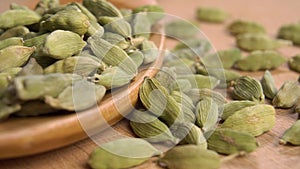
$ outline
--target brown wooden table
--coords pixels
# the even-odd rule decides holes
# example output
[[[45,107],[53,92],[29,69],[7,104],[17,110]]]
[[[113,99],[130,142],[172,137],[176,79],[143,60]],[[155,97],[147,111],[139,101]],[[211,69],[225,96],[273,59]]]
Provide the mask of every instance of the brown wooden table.
[[[200,26],[201,29],[211,41],[217,50],[226,49],[236,46],[234,38],[227,33],[225,28],[232,20],[241,18],[242,19],[254,20],[264,25],[270,35],[275,37],[278,29],[282,24],[300,22],[300,0],[254,0],[250,1],[242,0],[213,0],[159,0],[158,2],[165,8],[166,12],[175,15],[191,20],[195,20],[195,10],[197,6],[214,6],[219,7],[231,13],[231,17],[225,24],[215,24],[201,23]],[[296,114],[292,114],[290,110],[282,110],[278,109],[276,116],[276,126],[270,131],[257,138],[260,146],[256,151],[244,157],[234,159],[222,164],[221,169],[272,169],[296,169],[300,168],[300,147],[284,146],[278,144],[278,139],[283,133],[297,118]],[[33,156],[14,159],[4,160],[0,161],[0,169],[16,169],[20,168],[25,169],[52,169],[56,168],[65,169],[72,168],[79,169],[88,168],[86,162],[89,155],[97,146],[90,138],[58,150],[54,150],[46,153]],[[131,136],[132,134],[129,128],[128,121],[122,120],[112,128],[118,132],[105,131],[98,135],[97,139],[104,143],[120,137],[120,133]],[[286,80],[298,78],[299,74],[288,70],[286,63],[276,70],[272,71],[278,88]],[[286,47],[279,50],[288,58],[296,54],[300,53],[300,47]],[[140,169],[145,168],[154,169],[158,168],[153,163],[149,162],[139,167],[135,167]],[[243,74],[249,74],[259,78],[263,72],[257,72],[253,73],[241,72]],[[1,11],[7,8],[8,1],[1,1]],[[167,48],[171,49],[174,44],[173,40],[168,40],[166,44]],[[29,0],[11,0],[14,2],[29,3]]]

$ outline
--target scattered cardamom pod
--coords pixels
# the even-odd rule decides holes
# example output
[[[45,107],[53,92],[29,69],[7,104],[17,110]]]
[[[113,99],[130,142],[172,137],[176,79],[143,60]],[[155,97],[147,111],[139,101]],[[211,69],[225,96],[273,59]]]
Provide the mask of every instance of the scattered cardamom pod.
[[[288,64],[290,69],[300,73],[300,55],[297,55],[288,60]]]
[[[235,63],[242,58],[242,55],[240,50],[235,48],[231,49],[225,50],[221,50],[217,52],[217,56],[220,60],[222,64],[222,68],[227,69],[232,68]],[[214,62],[208,62],[209,58],[205,64],[204,62],[205,66],[211,67],[219,67],[219,65],[216,65],[214,66]],[[209,55],[207,57],[202,58],[202,61],[205,58],[207,58]]]
[[[223,105],[223,104],[227,103],[227,99],[220,93],[212,90],[211,89],[207,89],[203,88],[205,89],[192,89],[185,93],[187,95],[191,98],[195,106],[200,100],[202,100],[206,98],[212,98],[218,105],[219,106]]]
[[[223,105],[224,106],[220,108],[223,110],[221,117],[224,121],[225,120],[230,116],[234,114],[235,112],[240,110],[246,107],[248,107],[253,106],[257,104],[256,102],[250,101],[244,100],[246,101],[232,101]]]
[[[215,23],[221,23],[225,21],[229,16],[229,14],[221,9],[212,7],[199,7],[196,12],[197,18],[201,21],[203,21]]]
[[[280,141],[281,144],[285,144],[289,143],[293,145],[298,146],[300,145],[300,136],[299,138],[300,132],[300,120],[297,120],[288,130],[287,129],[281,138]]]
[[[275,96],[277,92],[277,88],[276,88],[274,79],[273,78],[271,73],[267,70],[266,70],[261,80],[261,83],[265,97],[270,99],[272,100]]]
[[[149,21],[150,21],[151,24],[153,24],[160,20],[161,19],[165,16],[164,11],[164,10],[161,6],[153,4],[154,5],[148,4],[146,5],[145,5],[138,7],[134,9],[133,9],[132,13],[134,14],[139,13],[146,13]]]
[[[235,20],[237,21],[233,21],[228,27],[229,32],[234,35],[237,35],[247,33],[266,33],[266,32],[263,26],[258,23],[250,21],[242,20]]]
[[[280,108],[290,108],[294,106],[299,98],[300,98],[300,86],[298,82],[296,81],[286,81],[280,88],[275,96],[272,101],[273,106]]]
[[[23,26],[18,26],[8,29],[0,35],[0,40],[2,40],[13,37],[20,37],[24,36],[24,35],[29,33],[29,29],[27,27]]]
[[[198,28],[195,23],[192,23],[186,20],[181,20],[177,19],[177,20],[170,21],[170,22],[166,24],[165,31],[165,33],[168,37],[178,39],[186,39],[195,37],[198,32],[199,32]]]
[[[216,87],[220,82],[220,81],[215,78],[211,76],[206,76],[198,74],[197,75],[193,74],[190,74],[186,75],[182,75],[178,76],[178,79],[188,79],[192,86],[192,88],[197,88],[201,89],[206,88],[212,89]]]
[[[279,38],[292,41],[294,45],[300,45],[300,35],[299,37],[300,29],[300,24],[298,23],[294,24],[290,24],[281,26],[278,32],[278,38]]]
[[[196,107],[196,112],[195,110],[196,118],[196,123],[200,128],[206,132],[210,130],[213,130],[215,126],[216,127],[218,120],[219,113],[218,111],[218,107],[217,103],[215,103],[213,99],[209,98],[204,98],[204,99],[199,101]]]
[[[122,17],[122,15],[120,11],[111,3],[105,0],[83,0],[82,4],[92,13],[94,14],[96,18],[98,18],[102,16],[118,17]]]
[[[243,108],[243,109],[237,111],[226,119],[224,123],[221,126],[221,128],[226,128],[239,131],[248,133],[254,136],[258,136],[271,129],[272,129],[275,124],[275,110],[272,106],[264,104],[256,104],[258,105]]]
[[[13,10],[8,10],[0,14],[0,28],[6,29],[18,26],[30,25],[39,22],[41,18],[41,16],[35,12],[31,10],[15,9]]]

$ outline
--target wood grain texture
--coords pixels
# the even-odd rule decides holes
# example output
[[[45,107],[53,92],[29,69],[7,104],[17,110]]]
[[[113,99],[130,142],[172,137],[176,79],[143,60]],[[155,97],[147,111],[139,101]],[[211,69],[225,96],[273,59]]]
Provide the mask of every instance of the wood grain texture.
[[[164,0],[157,1],[165,8],[168,13],[182,17],[191,20],[195,20],[195,10],[197,6],[214,6],[219,7],[231,13],[231,17],[225,24],[217,24],[201,23],[200,28],[210,40],[217,50],[227,49],[235,46],[234,38],[226,32],[225,28],[232,20],[241,18],[242,19],[254,20],[263,24],[271,36],[275,37],[278,29],[282,24],[292,23],[300,21],[300,0],[254,0],[250,1],[238,0],[215,1],[207,0],[177,0],[172,2]],[[300,168],[300,147],[288,146],[283,146],[278,144],[278,139],[286,129],[290,127],[297,119],[297,115],[290,110],[276,109],[276,123],[274,129],[256,138],[261,146],[254,152],[244,157],[237,158],[221,164],[221,169],[270,169],[296,169]],[[89,155],[97,145],[93,140],[89,139],[84,140],[61,149],[38,155],[15,159],[4,160],[0,161],[0,169],[16,169],[20,168],[29,169],[37,169],[42,168],[49,169],[56,168],[67,169],[71,168],[80,169],[87,169],[86,161]],[[101,143],[116,139],[125,135],[134,136],[129,128],[128,121],[125,119],[111,127],[114,130],[107,130],[98,135],[95,139]],[[280,87],[284,81],[297,78],[300,74],[289,71],[288,66],[285,64],[276,70],[272,71],[276,82],[277,87]],[[286,47],[279,50],[288,58],[300,52],[299,47]],[[152,160],[135,169],[159,169]],[[245,72],[240,73],[247,74],[257,77],[261,77],[263,71],[253,73]],[[166,44],[167,48],[171,49],[175,43],[173,40],[168,40]]]

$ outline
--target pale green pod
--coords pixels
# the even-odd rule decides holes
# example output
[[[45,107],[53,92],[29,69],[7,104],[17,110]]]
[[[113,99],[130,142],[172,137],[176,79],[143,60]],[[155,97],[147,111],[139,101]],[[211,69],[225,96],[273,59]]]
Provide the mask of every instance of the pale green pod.
[[[151,63],[155,61],[159,54],[159,51],[157,47],[153,41],[145,40],[144,40],[140,46],[140,49],[144,56],[144,59],[143,64],[147,64]]]
[[[5,40],[0,40],[0,50],[5,48],[9,46],[23,46],[23,38],[17,37],[10,37],[12,38],[3,39]]]
[[[20,76],[35,75],[40,75],[44,74],[44,70],[43,69],[37,62],[35,58],[30,58],[27,64],[24,66],[23,67],[20,72],[19,71],[17,75]]]
[[[224,22],[228,17],[229,19],[229,14],[223,10],[218,8],[210,7],[199,7],[196,12],[196,15],[199,20],[202,21],[210,22],[215,23],[220,23]]]
[[[180,123],[177,123],[173,125],[172,125],[170,129],[173,135],[179,139],[180,139],[180,143],[178,144],[192,144],[197,145],[202,148],[205,149],[207,148],[207,144],[206,139],[203,134],[200,128],[195,125],[195,124],[188,122],[184,122]]]
[[[86,42],[77,34],[70,31],[58,30],[55,31],[49,34],[46,39],[43,48],[43,52],[50,57],[56,59],[64,59],[71,56],[78,54],[83,48],[86,44]]]
[[[283,108],[290,108],[294,106],[299,98],[300,98],[300,86],[298,82],[296,81],[286,81],[281,87],[278,91],[274,98],[273,97],[272,103],[274,107]]]
[[[286,58],[279,53],[275,51],[256,51],[252,52],[246,57],[238,61],[236,65],[238,69],[245,71],[249,71],[266,70],[274,69],[286,62]]]
[[[134,61],[137,67],[140,67],[143,63],[144,59],[144,55],[141,51],[137,50],[135,50],[133,51],[127,52],[129,57]]]
[[[173,136],[167,125],[166,125],[155,116],[148,111],[142,111],[136,110],[132,112],[132,116],[130,118],[130,124],[131,128],[136,135],[150,142],[156,143],[159,142],[170,142],[174,144],[177,144],[179,140]]]
[[[195,107],[192,100],[189,96],[182,92],[178,91],[172,91],[171,94],[172,97],[179,103],[191,110],[195,110]]]
[[[76,6],[80,11],[88,17],[89,21],[96,22],[97,22],[97,20],[96,16],[89,11],[85,6],[80,3],[76,2],[72,2],[69,4],[68,5],[72,6]]]
[[[40,0],[35,7],[35,12],[41,15],[44,15],[48,10],[59,7],[60,3],[59,0]]]
[[[120,68],[116,66],[112,67],[110,67],[105,69],[100,75],[96,74],[94,76],[95,82],[100,85],[102,85],[106,87],[106,89],[110,89],[120,87],[127,84],[132,80],[134,76],[131,73],[131,75],[125,72]]]
[[[218,128],[210,136],[207,141],[208,143],[208,149],[224,154],[232,154],[236,153],[243,152],[249,153],[252,152],[258,148],[258,144],[256,141],[255,137],[247,133],[237,131],[235,130]]]
[[[0,28],[6,29],[11,28],[17,26],[29,25],[40,22],[41,16],[35,12],[31,10],[16,9],[14,10],[8,10],[0,14]]]
[[[71,85],[67,87],[56,97],[49,96],[45,96],[45,103],[56,109],[61,109],[71,111],[81,111],[89,108],[95,105],[100,102],[104,95],[105,95],[106,91],[105,87],[100,85],[96,85],[83,79],[84,80],[77,81],[75,82]]]
[[[103,69],[101,68],[103,65],[101,63],[89,57],[77,56],[73,56],[75,57],[69,57],[65,59],[61,60],[59,60],[53,64],[45,68],[45,74],[56,73],[75,73],[82,76],[88,76],[93,73],[98,71],[98,69]]]
[[[83,6],[85,6],[90,12],[94,14],[96,18],[102,17],[103,16],[118,17],[122,17],[122,15],[120,11],[111,3],[105,0],[83,0]]]
[[[290,24],[281,26],[278,32],[278,38],[292,41],[294,45],[300,45],[300,24],[298,23],[294,24]]]
[[[104,27],[105,31],[110,32],[116,33],[121,35],[125,38],[130,40],[132,35],[132,31],[131,26],[125,19],[117,17],[113,17],[103,16],[99,18],[98,17],[98,22]]]
[[[239,78],[241,75],[237,72],[233,70],[228,69],[224,69],[208,68],[206,69],[202,66],[197,66],[197,73],[208,76],[212,76],[219,80],[220,80],[220,85],[219,83],[218,87],[224,87],[222,86],[229,87],[227,85]]]
[[[129,41],[122,36],[118,34],[109,32],[105,32],[101,38],[102,38],[108,42],[121,48],[121,49],[125,49],[128,48],[131,44],[130,45],[130,41]]]
[[[274,39],[270,38],[268,35],[255,33],[244,33],[246,34],[239,35],[236,40],[236,43],[239,48],[245,50],[249,51],[260,50],[274,50],[283,47],[292,45],[292,42],[288,40]]]
[[[218,109],[218,105],[213,99],[209,98],[204,98],[204,99],[199,101],[196,107],[196,112],[195,110],[196,118],[196,123],[200,128],[206,132],[210,130],[213,130],[216,126],[218,122],[218,118],[219,114]]]
[[[90,25],[89,19],[86,15],[79,11],[74,9],[65,9],[56,13],[40,23],[41,31],[51,31],[49,32],[56,30],[66,30],[71,31],[80,35],[84,35],[87,31]]]
[[[24,42],[24,46],[32,47],[34,46],[38,47],[42,47],[42,45],[44,45],[46,39],[49,34],[47,33],[45,34],[40,35],[30,38],[26,39]]]
[[[22,68],[20,67],[16,67],[12,68],[8,68],[3,70],[0,74],[0,98],[2,98],[2,97],[5,93],[7,89],[7,88],[15,76],[20,72]]]
[[[236,35],[247,33],[266,33],[265,28],[260,24],[252,21],[240,20],[235,20],[237,21],[233,21],[227,28],[231,34]]]
[[[285,144],[289,143],[296,146],[300,146],[300,136],[299,138],[300,132],[300,120],[297,120],[288,130],[287,129],[281,138],[280,141],[281,144]]]
[[[197,88],[201,89],[206,88],[212,89],[216,87],[220,82],[219,80],[214,77],[210,76],[206,76],[198,74],[190,74],[186,75],[182,75],[178,76],[178,79],[188,79],[192,86],[192,88]]]
[[[190,38],[192,39],[183,40],[183,41],[178,43],[173,49],[172,52],[180,51],[183,50],[188,49],[193,51],[197,54],[199,54],[207,52],[211,49],[211,45],[207,40],[196,38]],[[195,59],[193,58],[195,57],[191,58],[189,59]]]
[[[14,113],[15,116],[24,117],[34,116],[38,116],[40,115],[54,113],[52,114],[59,113],[58,110],[53,108],[44,102],[44,100],[31,100],[23,103],[22,103],[21,107],[22,106],[21,110]],[[32,110],[36,110],[37,111],[32,111]]]
[[[133,14],[132,11],[132,9],[126,8],[121,8],[119,9],[122,15],[127,22],[131,22]]]
[[[88,161],[89,166],[93,169],[113,169],[128,168],[136,166],[146,161],[152,157],[161,154],[161,152],[155,148],[150,144],[146,141],[141,139],[135,138],[124,138],[103,144],[98,148],[93,151],[90,155]]]
[[[9,6],[10,9],[13,10],[18,10],[16,9],[23,10],[31,10],[26,6],[15,3],[11,3]]]
[[[138,14],[134,14],[131,24],[133,33],[132,33],[134,37],[137,37],[142,36],[146,38],[147,39],[149,39],[151,32],[151,26],[152,26],[150,21],[149,21],[147,13],[136,13]]]
[[[192,111],[194,110],[192,110],[187,107],[183,105],[181,105],[181,111],[183,115],[183,119],[185,123],[186,122],[195,123],[196,120],[196,116],[194,112]]]
[[[210,98],[214,100],[218,105],[219,106],[223,105],[223,104],[227,103],[227,101],[225,97],[220,93],[212,90],[210,89],[196,89],[194,88],[185,93],[187,95],[191,98],[195,106],[200,100],[202,100],[206,98]]]
[[[300,73],[300,55],[297,55],[288,60],[288,64],[290,69]]]
[[[275,82],[273,78],[271,73],[267,70],[266,70],[261,80],[261,83],[265,97],[270,99],[272,100],[275,96],[278,90],[277,89],[275,85]]]
[[[166,67],[162,67],[159,71],[155,76],[155,79],[163,86],[167,89],[170,90],[171,88],[172,83],[174,83],[176,79],[176,75],[177,76],[175,72],[170,68]]]
[[[234,87],[233,91],[233,95],[234,99],[242,100],[246,100],[253,101],[259,103],[264,103],[265,98],[261,84],[258,80],[249,76],[242,76],[236,80],[233,86]]]
[[[221,163],[220,158],[216,152],[202,148],[202,147],[195,145],[184,145],[182,146],[178,146],[173,148],[167,152],[165,156],[164,156],[160,159],[159,160],[158,164],[163,167],[168,167],[168,169],[197,169],[201,168],[206,169],[216,169],[220,168]]]
[[[233,101],[229,102],[223,105],[222,107],[223,113],[222,111],[221,117],[224,121],[225,120],[230,116],[234,114],[235,112],[240,110],[246,107],[248,107],[256,105],[258,103],[251,101]]]
[[[165,16],[164,11],[164,10],[161,6],[157,5],[146,4],[148,5],[144,5],[133,9],[132,13],[134,14],[139,13],[146,13],[149,20],[151,24],[155,24],[157,22]]]
[[[178,20],[174,20],[167,23],[165,27],[165,32],[166,36],[171,37],[169,38],[182,39],[187,39],[195,37],[196,35],[199,31],[197,25],[186,20],[182,20],[176,19]]]
[[[172,68],[175,73],[179,75],[187,75],[195,73],[195,69],[194,67],[195,61],[187,58],[177,58],[175,59],[171,59],[164,62],[164,66]]]
[[[17,104],[8,105],[6,104],[1,101],[0,102],[0,122],[5,119],[9,117],[12,114],[20,110],[21,109],[21,105]]]
[[[26,63],[29,58],[36,48],[34,47],[14,46],[10,46],[0,50],[0,61],[1,59],[0,66],[0,71],[2,71],[5,69],[10,68],[17,67],[21,66]]]
[[[258,136],[272,129],[275,124],[275,110],[272,106],[264,104],[257,104],[257,105],[244,108],[240,110],[235,112],[233,115],[229,116],[221,126],[221,128],[226,128],[239,131],[242,132],[248,133],[254,136]]]
[[[98,34],[103,35],[104,33],[104,29],[98,22],[90,21],[90,27],[89,25],[88,29],[86,33],[86,36],[89,37],[95,35],[96,33],[100,33]]]
[[[174,91],[187,92],[192,89],[192,86],[190,82],[188,81],[190,80],[184,79],[176,79],[176,81],[172,83],[170,87],[170,91]]]
[[[8,29],[0,35],[0,40],[2,40],[13,37],[21,37],[28,33],[29,33],[29,29],[27,27],[23,26],[18,26]]]

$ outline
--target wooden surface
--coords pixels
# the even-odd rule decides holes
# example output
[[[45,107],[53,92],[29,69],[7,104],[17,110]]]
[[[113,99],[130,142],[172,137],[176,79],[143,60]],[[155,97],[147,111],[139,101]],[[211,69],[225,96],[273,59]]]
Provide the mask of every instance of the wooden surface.
[[[210,0],[178,0],[174,1],[162,0],[158,2],[165,8],[168,13],[182,17],[190,20],[194,20],[194,13],[197,6],[214,6],[222,8],[231,13],[231,17],[225,24],[214,24],[200,23],[201,29],[211,41],[217,50],[230,48],[235,46],[234,38],[227,33],[225,28],[232,20],[240,18],[245,19],[254,20],[263,24],[270,35],[275,37],[277,31],[280,25],[300,21],[300,0],[254,0],[250,1],[240,0],[228,0],[224,1]],[[296,121],[297,116],[289,110],[276,109],[276,126],[270,131],[257,138],[260,146],[256,151],[244,157],[238,158],[222,163],[221,169],[238,169],[242,168],[249,169],[296,169],[300,168],[300,147],[284,146],[278,144],[278,139],[291,124]],[[87,139],[61,149],[38,155],[16,159],[4,160],[0,161],[0,169],[15,169],[19,168],[28,169],[38,169],[42,168],[50,169],[54,168],[69,169],[67,168],[84,169],[89,167],[86,164],[88,156],[97,146],[91,139]],[[121,137],[124,135],[130,136],[132,133],[129,128],[127,120],[123,120],[112,127],[113,130],[107,130],[93,138],[101,143],[107,142]],[[285,80],[294,79],[298,78],[299,74],[288,70],[286,63],[273,72],[277,87],[280,87]],[[287,47],[279,50],[288,58],[300,52],[300,47]],[[145,168],[154,169],[158,168],[153,163],[149,162],[139,167],[135,167],[140,169]],[[245,72],[240,72],[244,74],[250,74],[256,77],[260,77],[262,72],[251,73]],[[171,40],[166,43],[167,47],[171,48],[175,43]]]

